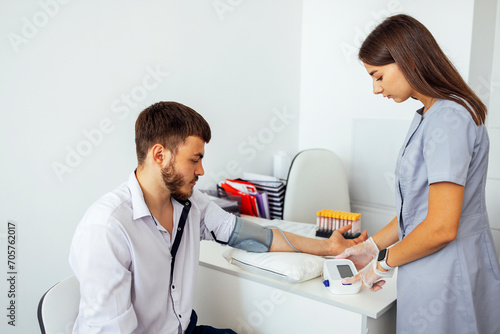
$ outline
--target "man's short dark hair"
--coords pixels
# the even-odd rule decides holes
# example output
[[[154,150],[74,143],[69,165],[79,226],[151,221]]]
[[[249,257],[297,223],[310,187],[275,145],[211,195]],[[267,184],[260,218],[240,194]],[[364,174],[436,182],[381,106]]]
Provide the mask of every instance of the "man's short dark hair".
[[[200,138],[207,144],[211,138],[211,133],[210,126],[202,116],[192,109],[182,104],[175,102],[159,102],[152,105],[141,112],[136,120],[135,129],[135,139],[138,164],[142,165],[147,155],[148,150],[153,146],[158,143],[162,145],[175,155],[179,144],[185,142],[186,138],[190,136],[195,136]]]

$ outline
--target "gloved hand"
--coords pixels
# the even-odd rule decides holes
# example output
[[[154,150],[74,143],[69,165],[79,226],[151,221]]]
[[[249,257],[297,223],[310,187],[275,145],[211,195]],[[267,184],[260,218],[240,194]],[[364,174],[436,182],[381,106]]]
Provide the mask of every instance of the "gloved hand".
[[[341,282],[345,284],[353,283],[357,281],[361,280],[364,287],[373,291],[379,291],[386,282],[385,280],[382,280],[382,278],[391,278],[394,272],[394,268],[386,272],[384,269],[380,270],[377,269],[377,261],[375,258],[366,268],[355,276],[344,280]]]
[[[356,245],[352,247],[345,249],[344,252],[335,257],[337,259],[348,259],[352,261],[355,265],[358,271],[363,268],[367,265],[374,259],[378,256],[379,251],[377,246],[371,237],[362,243]]]

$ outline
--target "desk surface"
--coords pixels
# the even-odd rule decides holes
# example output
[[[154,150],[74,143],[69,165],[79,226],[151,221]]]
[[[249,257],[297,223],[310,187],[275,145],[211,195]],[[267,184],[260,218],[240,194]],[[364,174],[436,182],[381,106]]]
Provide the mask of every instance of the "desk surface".
[[[322,302],[334,306],[338,307],[376,319],[390,309],[396,300],[396,274],[393,278],[388,279],[382,290],[374,292],[365,289],[361,289],[360,293],[352,295],[333,295],[323,286],[321,277],[298,283],[291,283],[277,280],[249,272],[227,262],[222,253],[228,248],[211,241],[202,241],[200,252],[200,265],[238,277],[250,280]],[[312,236],[315,226],[311,224],[298,223],[279,221],[273,221],[252,217],[245,217],[245,218],[264,225],[268,225],[277,226],[284,230],[303,235]]]

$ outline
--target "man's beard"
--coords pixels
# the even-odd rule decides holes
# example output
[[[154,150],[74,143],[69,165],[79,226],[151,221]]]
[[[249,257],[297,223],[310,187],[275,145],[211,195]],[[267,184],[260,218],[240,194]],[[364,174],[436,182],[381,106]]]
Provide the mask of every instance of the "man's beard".
[[[174,164],[175,160],[171,160],[168,166],[161,169],[162,177],[165,185],[170,192],[171,196],[178,199],[183,200],[187,200],[192,195],[193,189],[187,192],[183,192],[182,188],[186,183],[181,173],[180,173],[175,169]],[[189,182],[195,182],[199,179],[196,177]]]

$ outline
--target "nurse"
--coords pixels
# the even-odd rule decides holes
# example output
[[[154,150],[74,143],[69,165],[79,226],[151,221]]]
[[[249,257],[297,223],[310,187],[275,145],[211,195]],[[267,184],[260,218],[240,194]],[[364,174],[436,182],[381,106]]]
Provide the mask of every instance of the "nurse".
[[[397,15],[388,18],[374,29],[361,46],[359,57],[373,81],[373,92],[400,103],[412,98],[418,99],[424,106],[417,110],[399,154],[396,169],[396,202],[397,216],[380,231],[364,243],[349,248],[338,257],[352,259],[358,268],[366,267],[361,273],[346,282],[362,280],[364,287],[376,291],[381,289],[387,278],[391,277],[394,270],[398,266],[397,333],[500,333],[500,268],[491,233],[485,203],[485,187],[488,161],[489,141],[485,125],[486,107],[466,83],[442,51],[431,34],[420,22],[406,15]]]

